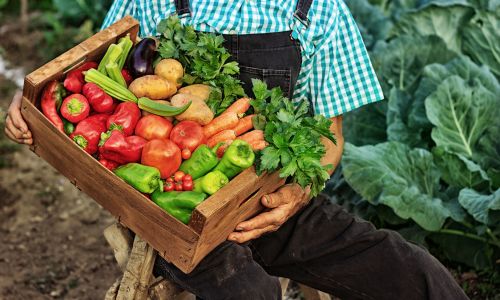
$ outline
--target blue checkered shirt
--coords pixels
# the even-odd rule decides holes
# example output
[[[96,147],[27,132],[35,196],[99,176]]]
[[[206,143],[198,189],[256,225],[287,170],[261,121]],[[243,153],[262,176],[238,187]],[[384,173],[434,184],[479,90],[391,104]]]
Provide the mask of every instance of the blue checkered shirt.
[[[294,102],[306,98],[310,99],[314,106],[315,113],[330,117],[337,116],[364,105],[383,99],[383,94],[356,24],[343,0],[314,0],[307,16],[311,23],[307,26],[294,16],[297,0],[233,0],[229,1],[213,0],[190,0],[190,7],[192,12],[191,16],[181,18],[181,23],[193,26],[195,30],[214,32],[224,34],[244,34],[278,32],[292,30],[292,36],[300,41],[302,53],[302,63],[293,97]],[[160,21],[176,12],[174,0],[115,0],[111,7],[103,24],[104,29],[127,14],[139,20],[141,36],[156,35],[156,26]]]

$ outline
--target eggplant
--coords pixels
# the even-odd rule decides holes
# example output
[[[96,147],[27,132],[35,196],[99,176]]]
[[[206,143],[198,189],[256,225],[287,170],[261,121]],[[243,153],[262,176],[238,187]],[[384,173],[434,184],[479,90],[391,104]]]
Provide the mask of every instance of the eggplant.
[[[156,47],[156,41],[151,38],[145,38],[135,45],[130,54],[128,61],[128,69],[131,73],[134,78],[141,77],[141,76],[154,74],[153,62],[157,54]]]

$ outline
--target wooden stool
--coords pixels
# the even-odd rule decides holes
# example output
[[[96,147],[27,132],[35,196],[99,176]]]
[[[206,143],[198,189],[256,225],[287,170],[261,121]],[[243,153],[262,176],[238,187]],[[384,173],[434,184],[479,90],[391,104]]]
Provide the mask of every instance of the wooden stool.
[[[113,249],[115,258],[120,268],[124,273],[122,278],[118,278],[116,282],[111,286],[105,296],[105,300],[195,300],[196,298],[192,293],[185,291],[174,283],[167,280],[161,277],[154,278],[152,272],[157,252],[137,235],[133,238],[132,233],[126,228],[118,223],[115,223],[104,230],[104,235],[107,241]],[[328,294],[311,288],[300,283],[299,286],[306,300],[332,300]],[[288,278],[280,278],[282,293],[284,296],[290,281]]]

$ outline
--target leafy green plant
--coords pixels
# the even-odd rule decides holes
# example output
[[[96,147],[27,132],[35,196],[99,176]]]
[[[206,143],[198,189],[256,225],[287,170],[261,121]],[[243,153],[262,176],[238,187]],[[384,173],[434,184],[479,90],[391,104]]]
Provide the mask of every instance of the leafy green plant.
[[[346,142],[341,174],[336,173],[337,184],[329,183],[326,190],[334,201],[343,205],[379,226],[395,229],[408,239],[427,246],[437,255],[450,261],[473,267],[479,270],[491,270],[500,256],[500,88],[499,82],[500,44],[500,32],[499,27],[500,11],[494,1],[468,1],[462,0],[440,1],[369,1],[357,0],[348,4],[361,28],[361,33],[370,40],[372,61],[387,100],[346,115],[344,127]],[[374,35],[374,18],[368,19],[367,7],[376,7],[377,19],[384,20],[391,30],[386,34]]]

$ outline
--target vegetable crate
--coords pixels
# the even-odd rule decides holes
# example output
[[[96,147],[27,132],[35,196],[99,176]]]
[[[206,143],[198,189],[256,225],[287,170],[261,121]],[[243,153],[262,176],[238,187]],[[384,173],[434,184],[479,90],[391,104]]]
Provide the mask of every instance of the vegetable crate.
[[[34,143],[31,150],[49,163],[68,178],[80,190],[86,193],[117,218],[119,222],[131,229],[158,251],[160,255],[186,273],[192,271],[201,260],[213,249],[225,240],[238,223],[253,216],[263,209],[259,201],[263,195],[274,191],[284,183],[277,173],[257,175],[252,167],[241,173],[219,191],[200,204],[193,212],[190,223],[186,225],[174,218],[139,192],[116,176],[83,150],[68,137],[57,129],[40,111],[40,96],[45,85],[52,80],[59,80],[68,72],[76,68],[86,61],[100,59],[110,44],[116,43],[119,38],[130,32],[132,40],[136,40],[139,27],[138,22],[131,17],[127,16],[106,29],[96,34],[28,75],[25,79],[22,106],[22,114],[27,121],[34,137]]]

